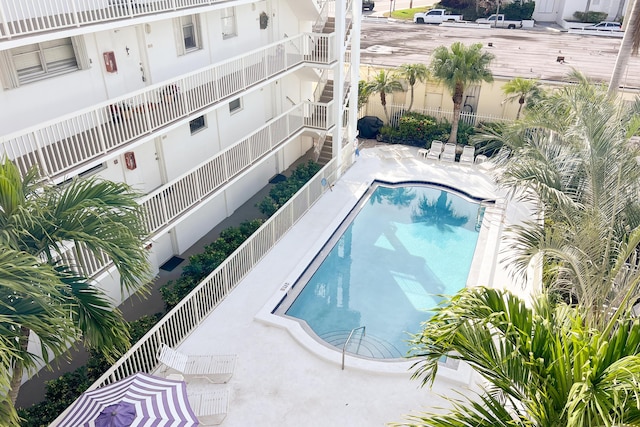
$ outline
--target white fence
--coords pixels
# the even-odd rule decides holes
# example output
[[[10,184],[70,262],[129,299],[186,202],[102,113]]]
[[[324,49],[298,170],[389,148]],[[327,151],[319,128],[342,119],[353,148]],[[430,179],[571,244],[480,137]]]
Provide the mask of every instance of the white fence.
[[[513,120],[500,116],[486,115],[461,111],[460,121],[471,126],[475,126],[481,123],[494,122],[510,122]],[[453,117],[453,110],[444,110],[440,108],[414,108],[410,111],[431,116],[441,120],[446,120],[451,122]],[[379,102],[369,102],[366,107],[359,110],[359,117],[368,116],[376,116],[380,118],[384,121],[385,119],[384,111]],[[392,123],[406,111],[406,105],[387,104],[387,110]]]
[[[16,163],[23,174],[32,166],[37,165],[41,174],[50,178],[60,177],[83,164],[134,141],[152,135],[154,131],[171,123],[186,119],[191,115],[220,101],[269,79],[277,74],[304,63],[327,64],[338,60],[333,48],[334,35],[305,33],[180,77],[129,94],[15,134],[0,138],[0,157],[5,155]],[[327,116],[324,122],[319,114],[304,116],[315,121],[307,126],[325,128]],[[319,109],[327,107],[317,104]]]
[[[175,346],[184,340],[217,306],[237,285],[245,276],[307,211],[335,181],[338,167],[346,168],[352,164],[352,156],[347,154],[342,165],[337,165],[336,158],[332,160],[317,174],[215,270],[163,318],[99,379],[89,389],[95,389],[141,371],[151,373],[157,367],[156,353],[161,343]],[[353,141],[342,150],[346,154],[353,152]],[[50,425],[55,426],[62,415]]]

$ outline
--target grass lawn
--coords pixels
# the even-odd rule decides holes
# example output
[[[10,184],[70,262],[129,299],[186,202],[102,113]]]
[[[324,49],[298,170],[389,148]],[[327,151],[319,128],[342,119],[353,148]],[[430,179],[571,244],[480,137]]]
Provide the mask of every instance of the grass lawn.
[[[401,10],[396,10],[391,13],[391,17],[395,19],[402,20],[406,20],[413,21],[413,14],[420,12],[425,12],[433,7],[418,7],[416,8],[407,9]],[[387,16],[387,14],[384,15]]]

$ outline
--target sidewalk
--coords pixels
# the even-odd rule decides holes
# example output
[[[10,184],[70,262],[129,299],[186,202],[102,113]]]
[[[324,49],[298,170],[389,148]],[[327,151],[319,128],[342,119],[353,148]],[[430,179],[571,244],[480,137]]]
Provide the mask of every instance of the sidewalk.
[[[127,321],[135,320],[143,316],[165,311],[159,289],[169,281],[178,279],[182,272],[183,267],[187,265],[190,256],[204,251],[204,247],[218,238],[221,231],[232,226],[237,226],[245,221],[260,218],[265,218],[256,206],[268,193],[272,186],[268,184],[241,206],[230,216],[212,229],[192,246],[183,253],[177,255],[185,260],[171,271],[160,270],[151,289],[151,294],[144,298],[135,295],[124,301],[119,307]],[[71,349],[66,355],[59,358],[52,366],[52,370],[44,368],[37,374],[22,385],[16,403],[16,408],[26,408],[45,399],[45,383],[59,377],[65,373],[71,372],[85,364],[88,359],[88,352],[81,346],[80,348]],[[308,161],[313,154],[313,148],[282,174],[288,176],[298,164]]]

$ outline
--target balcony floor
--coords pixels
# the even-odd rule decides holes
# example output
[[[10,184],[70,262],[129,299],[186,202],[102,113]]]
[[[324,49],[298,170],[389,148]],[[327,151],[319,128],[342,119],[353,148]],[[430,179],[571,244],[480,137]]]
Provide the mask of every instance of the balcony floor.
[[[389,422],[401,421],[407,413],[449,405],[439,395],[453,396],[462,384],[440,377],[432,390],[419,388],[419,382],[410,380],[409,362],[373,362],[348,356],[345,371],[340,368],[341,353],[321,345],[309,345],[309,339],[258,319],[268,315],[283,284],[294,281],[349,210],[353,207],[373,179],[394,180],[427,180],[455,186],[480,197],[502,197],[483,169],[427,161],[418,156],[416,148],[410,148],[411,158],[385,157],[380,147],[364,148],[353,165],[347,172],[280,241],[205,321],[184,341],[179,350],[188,354],[221,354],[236,353],[239,357],[234,375],[227,385],[195,381],[188,383],[191,392],[204,392],[228,388],[230,392],[229,413],[223,424],[227,427],[264,426],[296,427],[301,426],[382,426]],[[509,202],[504,220],[508,224],[519,222],[531,215],[531,210],[514,202]],[[514,283],[500,262],[495,269],[494,283],[508,286],[515,291],[523,292],[521,285]],[[491,249],[495,251],[502,249],[495,244]]]

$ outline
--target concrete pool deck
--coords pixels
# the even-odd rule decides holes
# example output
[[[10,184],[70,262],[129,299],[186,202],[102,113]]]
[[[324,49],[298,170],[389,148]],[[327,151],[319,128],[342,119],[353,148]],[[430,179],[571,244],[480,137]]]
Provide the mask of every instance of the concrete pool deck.
[[[421,180],[440,183],[459,188],[475,197],[504,198],[504,194],[494,185],[485,168],[428,161],[418,155],[416,148],[408,148],[402,156],[386,151],[389,147],[362,148],[354,164],[341,178],[279,242],[205,321],[184,341],[179,350],[188,354],[239,354],[234,375],[227,384],[210,384],[198,381],[190,382],[189,389],[194,393],[229,389],[229,412],[222,425],[229,427],[262,426],[297,427],[302,426],[383,426],[390,422],[401,422],[406,414],[450,406],[439,395],[455,396],[474,384],[462,366],[460,372],[443,368],[432,390],[420,387],[419,381],[410,379],[410,362],[375,362],[347,355],[346,370],[340,370],[341,352],[316,343],[305,333],[281,327],[278,320],[269,319],[272,306],[280,297],[284,284],[293,282],[374,180],[399,181]],[[519,293],[529,291],[525,285],[513,283],[498,255],[502,248],[488,245],[489,258],[484,257],[480,267],[471,273],[483,277],[491,277],[494,284],[511,288]],[[509,201],[503,215],[487,222],[487,228],[497,235],[487,234],[487,239],[500,238],[504,225],[516,223],[531,217],[531,211],[521,204]],[[490,265],[489,259],[497,260],[497,265]]]

